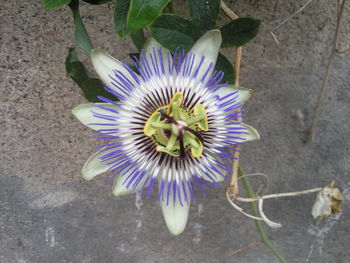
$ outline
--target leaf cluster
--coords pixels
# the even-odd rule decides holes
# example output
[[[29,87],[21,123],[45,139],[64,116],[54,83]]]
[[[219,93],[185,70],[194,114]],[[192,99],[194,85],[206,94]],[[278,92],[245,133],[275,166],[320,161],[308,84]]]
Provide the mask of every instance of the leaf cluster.
[[[236,19],[219,28],[216,24],[220,9],[220,0],[186,0],[192,18],[186,19],[176,14],[172,4],[171,0],[115,0],[115,6],[113,18],[116,34],[120,37],[125,37],[130,36],[136,48],[140,51],[145,43],[144,30],[146,27],[150,34],[163,46],[173,52],[176,48],[181,48],[188,51],[199,37],[209,30],[216,28],[220,29],[222,36],[222,48],[237,47],[245,44],[255,37],[258,33],[260,24],[260,20],[248,17]],[[74,50],[70,49],[66,62],[67,73],[80,87],[83,91],[86,98],[91,101],[98,101],[96,94],[96,90],[103,92],[103,85],[97,81],[81,62],[77,63],[78,59]],[[44,9],[51,10],[67,5],[71,8],[73,15],[75,27],[75,38],[78,45],[88,56],[93,46],[93,44],[89,37],[82,20],[79,11],[79,0],[43,0]],[[216,70],[225,72],[223,81],[230,83],[234,83],[235,79],[235,73],[232,63],[220,52],[216,64]],[[111,2],[111,0],[82,0],[82,1],[95,5]],[[89,82],[79,78],[88,78]],[[96,85],[95,90],[91,83]],[[77,72],[81,72],[78,74],[72,74]]]

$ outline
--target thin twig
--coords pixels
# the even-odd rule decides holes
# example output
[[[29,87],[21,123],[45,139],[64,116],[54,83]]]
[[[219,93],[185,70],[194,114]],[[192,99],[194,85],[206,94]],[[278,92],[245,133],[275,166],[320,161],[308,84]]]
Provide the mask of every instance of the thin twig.
[[[227,199],[229,202],[233,207],[234,208],[241,213],[247,217],[248,217],[255,220],[259,220],[263,221],[264,220],[260,217],[255,216],[245,212],[240,206],[236,205],[234,201],[232,200],[228,191],[227,190],[226,195]]]
[[[261,199],[262,200],[276,198],[285,197],[298,196],[300,195],[312,193],[321,191],[324,188],[318,187],[320,188],[315,188],[302,191],[293,192],[285,193],[281,193],[266,195],[256,198],[251,198],[237,197],[236,200],[244,202],[250,202],[257,201]]]
[[[239,18],[226,4],[224,1],[221,1],[221,7],[226,15],[232,20]]]
[[[239,166],[239,151],[234,152],[234,157],[237,158],[233,163],[231,181],[228,189],[226,193],[228,197],[233,197],[233,200],[238,194],[239,189],[238,186],[238,173],[243,176],[244,174],[241,170]],[[257,230],[259,233],[261,240],[266,246],[270,248],[273,253],[274,253],[281,263],[287,263],[283,256],[274,246],[265,233],[263,229],[262,225],[258,219],[255,220]],[[239,86],[239,75],[240,63],[242,55],[242,47],[238,47],[236,50],[235,63],[236,76],[235,85]],[[249,181],[248,177],[243,177],[242,180],[244,184],[246,190],[249,197],[256,198]],[[224,1],[221,1],[221,6],[226,15],[230,17],[233,20],[239,17],[229,8],[227,6]],[[251,205],[253,212],[256,218],[258,215],[258,210],[255,202],[252,202]],[[232,198],[228,198],[229,200]]]
[[[174,0],[171,0],[167,6],[168,9],[170,13],[175,14],[176,14],[176,8],[174,2]]]
[[[302,11],[306,6],[310,4],[312,0],[308,0],[303,6],[291,15],[284,20],[279,24],[272,29],[271,32],[270,32],[277,44],[279,44],[279,42],[277,38],[273,32],[283,25],[291,19]]]
[[[236,250],[232,252],[228,253],[224,256],[224,259],[226,259],[246,250],[252,247],[261,241],[259,240],[255,240],[255,241],[248,244],[243,247]]]
[[[238,168],[239,158],[240,154],[239,147],[237,147],[237,151],[234,152],[234,159],[232,166],[232,173],[230,183],[228,189],[231,198],[234,199],[238,195],[239,191],[237,175],[238,173]],[[235,61],[235,71],[236,77],[235,82],[235,86],[239,86],[240,68],[243,49],[242,47],[238,47],[236,48]],[[221,1],[221,7],[226,15],[232,20],[239,18],[226,4],[224,1]],[[241,117],[239,117],[237,121],[241,121]]]
[[[323,78],[322,83],[322,87],[318,97],[311,125],[308,131],[310,136],[310,141],[313,142],[315,138],[315,132],[320,111],[322,102],[323,102],[324,97],[329,88],[329,79],[334,59],[338,49],[339,37],[341,21],[344,12],[344,8],[346,0],[343,0],[340,4],[339,10],[338,10],[337,14],[337,18],[335,34],[334,36],[332,49],[331,51]]]
[[[234,156],[236,159],[233,163],[232,175],[231,178],[230,185],[226,193],[228,197],[232,197],[235,198],[238,194],[239,189],[238,188],[238,173],[243,176],[244,175],[241,171],[239,164],[239,151],[234,152]],[[281,263],[287,263],[283,256],[274,246],[265,233],[259,219],[255,219],[257,230],[259,233],[261,240],[266,246],[270,248],[273,253],[274,253]],[[239,87],[240,61],[241,63],[242,52],[243,50],[241,46],[236,49],[235,64],[236,76],[235,85]],[[247,177],[242,178],[244,185],[249,197],[256,198],[249,181]],[[231,10],[227,6],[222,0],[221,2],[221,6],[225,13],[227,15],[233,20],[239,17]],[[257,207],[255,202],[252,202],[251,205],[253,212],[256,218],[258,216],[258,212]],[[228,198],[231,202],[231,198]]]
[[[348,52],[349,50],[350,52],[350,47],[347,48],[343,50],[337,50],[339,49],[336,50],[337,54],[344,54]]]
[[[263,210],[263,201],[267,199],[277,198],[282,197],[286,197],[297,196],[321,191],[324,188],[312,188],[314,189],[310,189],[302,191],[285,193],[281,193],[273,194],[262,196],[258,196],[258,194],[255,194],[256,198],[248,197],[249,198],[243,197],[237,197],[233,200],[230,196],[228,190],[226,194],[226,195],[229,202],[235,209],[244,215],[255,220],[258,220],[263,221],[269,226],[273,228],[278,228],[282,226],[282,225],[269,219],[265,214]],[[251,203],[254,202],[258,202],[258,208],[260,216],[260,217],[247,213],[239,206],[234,202],[235,200],[243,202],[247,202]],[[239,177],[239,179],[242,179],[242,177]],[[243,177],[247,177],[248,176],[243,176]]]
[[[250,174],[245,174],[244,177],[260,176],[264,177],[266,179],[266,183],[265,188],[263,192],[266,192],[268,190],[270,183],[269,177],[266,174],[262,173],[252,173]],[[258,192],[259,193],[261,189],[258,189],[257,193],[256,194],[258,196],[259,196]],[[238,177],[238,181],[239,180],[243,177]],[[262,187],[263,186],[259,187],[262,188]]]
[[[268,218],[265,214],[263,210],[263,201],[264,201],[263,199],[259,199],[258,202],[258,208],[260,215],[264,222],[266,222],[269,226],[275,228],[279,228],[283,226],[279,223],[273,221],[269,219]]]
[[[260,221],[259,220],[255,220],[256,227],[258,232],[260,236],[261,241],[266,245],[279,260],[282,263],[287,263],[286,259],[284,257],[273,244],[269,239],[265,233],[262,225]],[[244,172],[242,168],[243,167],[239,167],[238,172],[241,177],[242,175],[242,181],[245,188],[247,192],[248,197],[252,198],[256,198],[256,196],[250,183],[247,177],[244,176]],[[253,215],[258,217],[259,215],[258,208],[256,202],[251,202],[251,207]]]
[[[235,63],[235,75],[236,73],[235,86],[239,87],[237,86],[239,86],[240,69],[242,55],[243,51],[243,47],[241,46],[236,48]]]

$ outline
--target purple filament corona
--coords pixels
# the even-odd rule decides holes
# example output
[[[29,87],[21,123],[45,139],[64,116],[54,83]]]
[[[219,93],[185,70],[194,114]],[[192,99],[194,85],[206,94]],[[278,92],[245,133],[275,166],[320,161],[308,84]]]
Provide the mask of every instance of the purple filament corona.
[[[101,154],[100,160],[116,176],[123,181],[123,185],[134,192],[146,192],[146,196],[150,195],[154,187],[158,185],[158,200],[163,201],[170,205],[177,203],[182,205],[196,199],[194,185],[196,185],[205,196],[205,187],[211,188],[215,186],[231,172],[230,164],[234,158],[233,153],[244,140],[241,136],[247,133],[237,120],[243,114],[237,90],[221,96],[216,94],[228,84],[221,84],[224,74],[221,70],[213,72],[214,63],[208,63],[205,56],[198,57],[193,53],[186,53],[177,49],[173,54],[154,48],[148,54],[142,50],[139,58],[133,57],[133,63],[137,71],[137,74],[126,64],[121,65],[124,70],[115,69],[110,77],[110,84],[105,90],[122,102],[116,102],[104,97],[97,97],[102,101],[110,106],[95,104],[96,110],[91,113],[101,122],[89,123],[93,126],[101,126],[94,135],[100,139],[111,139],[115,141],[98,146]],[[163,152],[156,152],[156,145],[152,139],[143,134],[143,128],[149,116],[160,108],[168,105],[173,95],[179,91],[183,93],[182,107],[192,111],[195,104],[204,104],[208,111],[208,131],[200,132],[188,127],[179,128],[180,157],[175,157]],[[204,151],[202,156],[196,158],[185,152],[183,132],[190,132],[203,143]],[[170,123],[177,125],[177,121],[171,116],[160,110],[163,119]],[[195,83],[197,87],[185,86],[181,83],[191,83],[190,79]],[[211,112],[210,107],[216,108]]]

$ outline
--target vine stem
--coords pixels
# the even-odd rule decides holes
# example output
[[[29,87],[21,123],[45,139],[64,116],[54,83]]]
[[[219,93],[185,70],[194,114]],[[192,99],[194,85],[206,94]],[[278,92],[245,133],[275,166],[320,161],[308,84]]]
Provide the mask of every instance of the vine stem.
[[[234,155],[235,159],[232,166],[232,173],[229,188],[227,189],[227,193],[233,201],[238,195],[239,190],[238,183],[238,174],[243,177],[242,180],[244,186],[247,192],[248,197],[252,198],[256,198],[255,194],[248,178],[244,176],[243,169],[239,165],[240,151],[235,151]],[[260,221],[259,220],[255,220],[256,227],[259,234],[261,240],[272,252],[279,260],[282,263],[288,263],[284,257],[272,243],[267,236]],[[240,68],[242,55],[243,51],[243,47],[237,47],[235,57],[235,66],[236,76],[235,85],[239,87]],[[239,18],[225,3],[224,1],[221,1],[221,7],[226,15],[232,20]],[[254,202],[251,203],[252,213],[257,217],[259,216],[257,204]]]
[[[272,29],[271,32],[270,32],[277,44],[279,44],[279,42],[277,38],[274,33],[275,29],[276,30],[287,22],[302,11],[306,6],[310,4],[313,0],[308,0],[303,6],[291,15],[284,20],[279,24]]]
[[[176,9],[175,5],[174,0],[172,0],[168,3],[167,7],[170,13],[176,14]]]
[[[241,148],[237,146],[237,151],[234,152],[234,159],[232,166],[232,173],[228,190],[228,192],[231,198],[234,199],[238,196],[239,191],[238,182],[238,168],[240,153],[239,149]],[[235,59],[235,74],[236,72],[235,86],[239,86],[240,68],[241,60],[242,56],[243,48],[242,46],[236,48]],[[221,1],[221,7],[226,15],[232,20],[239,18],[226,4],[224,1]],[[241,117],[239,117],[237,121],[241,121]]]
[[[264,231],[261,221],[257,220],[255,220],[255,224],[258,232],[260,236],[261,242],[263,242],[272,252],[279,260],[282,263],[287,263],[286,259],[284,257],[278,250],[270,240]],[[257,197],[254,192],[249,180],[245,175],[245,173],[242,167],[240,165],[238,168],[239,177],[240,175],[243,184],[247,192],[248,197],[256,199]],[[257,202],[251,202],[251,204],[252,214],[257,217],[259,216],[258,207],[256,203]]]
[[[337,12],[337,18],[336,27],[331,53],[329,57],[325,72],[323,76],[322,83],[322,87],[320,92],[318,98],[315,108],[310,128],[307,130],[309,133],[310,137],[310,141],[313,142],[315,138],[315,133],[321,107],[325,95],[329,88],[329,81],[330,75],[332,68],[334,59],[337,53],[339,53],[338,50],[339,37],[341,21],[343,14],[345,8],[344,8],[346,0],[342,0],[342,1],[339,8]]]

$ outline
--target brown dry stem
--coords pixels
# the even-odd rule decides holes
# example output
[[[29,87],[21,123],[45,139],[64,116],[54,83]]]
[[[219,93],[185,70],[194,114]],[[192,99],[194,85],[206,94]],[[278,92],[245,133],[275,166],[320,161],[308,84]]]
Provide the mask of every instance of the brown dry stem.
[[[302,11],[306,6],[310,4],[312,0],[308,0],[302,7],[288,17],[279,24],[272,29],[270,33],[274,39],[277,44],[281,44],[280,43],[278,40],[278,39],[274,33],[275,30],[276,32],[276,30],[287,22]]]
[[[313,142],[315,138],[315,133],[318,119],[320,114],[321,106],[325,96],[329,89],[329,80],[331,72],[333,65],[334,59],[337,53],[339,53],[338,49],[340,33],[340,29],[346,0],[338,1],[336,28],[335,33],[333,40],[332,49],[329,57],[324,75],[323,75],[321,91],[320,91],[315,108],[310,128],[306,130],[309,134],[310,141]]]
[[[226,259],[235,255],[248,249],[252,247],[258,243],[260,242],[260,240],[256,240],[252,242],[234,251],[228,253],[222,258]]]
[[[227,191],[230,197],[230,198],[235,199],[238,195],[239,191],[238,182],[238,166],[239,162],[240,150],[239,152],[240,147],[237,147],[237,151],[234,152],[234,154],[235,160],[233,161],[232,168],[232,173],[230,183],[228,187]],[[240,68],[243,49],[243,47],[238,47],[236,48],[235,59],[235,74],[236,72],[235,86],[239,86]],[[221,1],[221,7],[226,15],[232,20],[239,18],[225,3],[224,1]],[[238,121],[241,121],[241,118],[238,118]]]

